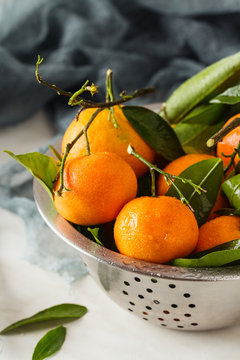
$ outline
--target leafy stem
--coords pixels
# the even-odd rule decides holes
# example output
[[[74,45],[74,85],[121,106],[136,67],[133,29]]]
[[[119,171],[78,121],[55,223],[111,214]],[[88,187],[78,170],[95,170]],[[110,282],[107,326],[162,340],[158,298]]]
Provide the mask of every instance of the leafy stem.
[[[82,135],[85,135],[85,137],[87,144],[87,150],[88,156],[90,153],[90,149],[89,145],[88,138],[86,135],[89,127],[96,117],[103,109],[99,108],[101,109],[96,109],[92,115],[87,123],[80,132],[71,142],[67,144],[61,161],[61,164],[59,172],[60,180],[60,184],[59,189],[54,193],[58,196],[61,196],[62,194],[63,189],[70,191],[70,189],[68,189],[64,186],[63,177],[64,166],[66,161],[67,156],[69,153],[71,149],[77,141]]]
[[[195,191],[199,194],[201,194],[201,191],[206,193],[206,190],[201,187],[201,186],[194,183],[191,179],[183,178],[179,176],[170,174],[160,169],[156,166],[152,164],[145,159],[135,151],[131,145],[129,145],[127,150],[129,154],[134,156],[148,166],[150,170],[152,176],[152,172],[155,171],[163,175],[168,185],[173,185],[179,195],[181,202],[186,204],[192,211],[194,211],[189,202],[186,198],[182,193],[175,183],[174,180],[178,179],[184,183],[186,183],[193,187]],[[155,185],[152,184],[152,194],[154,193],[155,195]],[[152,180],[156,179],[152,177]]]
[[[102,109],[107,108],[127,102],[135,98],[149,94],[153,93],[155,90],[155,88],[149,88],[139,89],[135,90],[132,94],[127,95],[125,91],[122,92],[119,99],[107,102],[96,102],[82,98],[82,97],[78,95],[83,94],[81,90],[84,86],[86,86],[85,90],[97,92],[98,91],[92,87],[98,88],[92,83],[91,89],[87,88],[86,81],[82,88],[73,94],[72,92],[66,91],[58,87],[54,84],[50,84],[45,81],[39,74],[39,65],[42,63],[43,59],[38,56],[38,60],[36,64],[36,69],[35,74],[38,82],[56,91],[58,95],[63,95],[72,98],[71,105],[72,106],[80,105],[84,108],[100,108]],[[79,93],[80,90],[80,94]]]
[[[63,177],[64,167],[66,160],[67,156],[71,149],[80,137],[84,134],[86,142],[87,155],[90,155],[90,146],[87,131],[89,127],[93,121],[100,111],[107,108],[109,109],[109,120],[112,116],[114,127],[117,128],[118,126],[115,116],[113,106],[122,104],[140,96],[143,96],[151,93],[155,91],[155,88],[147,88],[135,90],[132,94],[127,95],[125,90],[122,92],[119,99],[115,100],[113,92],[112,79],[113,72],[109,69],[107,72],[106,81],[106,102],[96,102],[82,98],[82,94],[88,90],[93,96],[98,91],[97,87],[93,83],[89,86],[89,80],[86,81],[79,90],[73,93],[59,88],[54,84],[49,84],[40,76],[39,71],[39,67],[43,60],[38,54],[38,59],[36,65],[36,69],[35,73],[37,81],[42,84],[56,91],[58,95],[62,95],[66,96],[70,98],[68,104],[72,106],[80,105],[80,109],[76,117],[77,121],[82,110],[86,108],[92,108],[96,109],[90,118],[88,122],[83,128],[77,136],[71,142],[67,144],[63,156],[60,160],[60,156],[56,155],[60,161],[60,165],[60,169],[58,175],[60,178],[60,184],[59,189],[55,191],[55,195],[61,196],[63,189],[70,192],[70,189],[68,189],[64,186]]]

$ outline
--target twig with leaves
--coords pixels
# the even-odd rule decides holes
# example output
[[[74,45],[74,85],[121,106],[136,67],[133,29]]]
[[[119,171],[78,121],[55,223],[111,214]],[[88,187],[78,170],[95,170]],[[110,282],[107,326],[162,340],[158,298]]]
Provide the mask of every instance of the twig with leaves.
[[[176,190],[180,198],[181,202],[186,204],[193,212],[194,210],[192,207],[189,202],[174,182],[177,179],[192,186],[196,192],[197,192],[200,196],[201,192],[206,192],[206,190],[201,187],[202,186],[196,184],[190,179],[184,178],[176,175],[170,174],[160,169],[156,166],[149,162],[136,152],[133,147],[129,145],[127,150],[129,154],[134,156],[145,164],[150,169],[152,184],[152,196],[156,196],[155,185],[155,178],[154,171],[155,171],[163,175],[165,180],[166,181],[168,185],[172,185]]]
[[[93,96],[98,90],[97,86],[93,83],[89,87],[89,81],[87,80],[79,90],[74,93],[69,92],[62,89],[58,87],[54,84],[50,84],[41,77],[39,73],[39,67],[43,60],[39,55],[38,57],[35,74],[38,82],[56,91],[58,95],[63,95],[70,98],[68,104],[72,106],[79,106],[81,107],[77,116],[77,120],[83,108],[96,108],[96,111],[92,115],[87,123],[79,133],[72,141],[73,142],[67,144],[61,160],[59,174],[60,180],[60,184],[59,189],[54,193],[58,196],[61,196],[63,190],[70,191],[65,187],[63,179],[64,166],[66,161],[67,156],[74,145],[81,136],[84,135],[86,140],[87,155],[90,155],[90,146],[87,134],[88,129],[98,114],[103,110],[107,108],[110,109],[110,120],[112,116],[114,126],[117,128],[118,126],[114,113],[113,106],[120,105],[138,97],[146,95],[154,92],[156,88],[147,88],[135,90],[132,94],[127,95],[125,91],[121,92],[120,99],[115,100],[113,95],[112,78],[113,73],[110,69],[107,71],[106,82],[106,102],[96,102],[82,98],[81,95],[86,92],[90,92]]]

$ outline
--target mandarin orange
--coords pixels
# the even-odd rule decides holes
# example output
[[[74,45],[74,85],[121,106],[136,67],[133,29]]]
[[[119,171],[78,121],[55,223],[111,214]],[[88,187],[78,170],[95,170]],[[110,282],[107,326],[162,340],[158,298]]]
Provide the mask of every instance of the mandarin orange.
[[[214,156],[206,154],[187,154],[189,155],[182,156],[171,162],[164,168],[164,171],[174,175],[178,175],[182,172],[188,167],[198,162],[209,159],[214,158]],[[226,197],[221,194],[221,191],[219,191],[215,204],[209,216],[209,219],[212,219],[218,216],[216,212],[216,211],[220,209],[228,206],[228,202],[226,198]],[[168,192],[169,186],[162,175],[159,176],[157,187],[158,189],[158,195],[164,195]]]
[[[189,255],[194,249],[197,243],[198,237],[198,226],[195,218],[191,210],[179,200],[173,197],[161,196],[159,197],[142,197],[134,199],[125,205],[117,217],[114,228],[114,234],[115,242],[119,252],[127,256],[152,262],[161,263],[165,263],[175,258]]]
[[[225,136],[221,141],[217,143],[217,156],[220,157],[223,161],[223,162],[225,168],[228,164],[230,160],[230,158],[223,156],[222,153],[225,155],[231,155],[236,147],[239,145],[240,139],[240,126],[238,126],[238,127],[234,129]],[[229,119],[224,125],[225,126],[229,123],[235,118],[240,116],[240,114],[237,114]],[[239,161],[239,157],[237,155],[235,159],[235,163],[236,165]]]
[[[115,153],[122,157],[124,160],[128,162],[135,172],[137,177],[139,177],[146,173],[148,169],[146,165],[136,158],[127,153],[127,148],[130,143],[133,146],[137,152],[147,160],[153,162],[155,154],[151,147],[145,143],[145,142],[130,124],[119,107],[115,105],[114,112],[119,127],[115,128],[112,121],[108,121],[109,109],[104,110],[98,114],[88,129],[88,138],[89,140],[91,153],[104,152],[110,152]],[[62,151],[64,151],[67,144],[73,140],[86,124],[95,110],[90,108],[81,112],[78,118],[75,118],[69,126],[64,135],[62,143]],[[75,144],[72,148],[68,156],[69,159],[85,155],[86,153],[86,141],[83,135]]]
[[[137,179],[133,170],[129,164],[118,155],[111,153],[104,152],[71,159],[65,163],[63,178],[65,187],[71,191],[63,190],[62,196],[54,195],[54,203],[57,210],[64,218],[76,224],[83,225],[93,225],[108,222],[114,220],[124,205],[135,197],[137,192]],[[59,190],[60,180],[58,179],[55,184],[55,190]]]
[[[240,239],[240,217],[230,216],[221,216],[209,221],[200,227],[199,232],[199,237],[195,251],[196,252],[207,250],[216,246],[232,240]]]
[[[205,160],[214,158],[215,157],[207,154],[189,154],[180,157],[174,160],[167,165],[164,169],[164,171],[173,175],[178,175],[182,172],[188,167],[198,162]],[[165,180],[163,175],[160,175],[159,177],[157,186],[158,190],[158,195],[164,195],[168,192],[169,186]]]

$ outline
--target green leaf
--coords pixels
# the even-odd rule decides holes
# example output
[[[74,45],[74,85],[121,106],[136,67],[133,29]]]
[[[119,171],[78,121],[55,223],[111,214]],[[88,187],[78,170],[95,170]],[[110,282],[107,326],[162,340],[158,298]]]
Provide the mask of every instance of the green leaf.
[[[118,251],[116,247],[113,234],[114,222],[113,220],[112,222],[96,225],[99,230],[97,236],[98,240],[101,242],[102,246],[103,246],[113,251]],[[96,241],[93,234],[88,230],[96,228],[96,226],[92,227],[79,225],[71,223],[71,224],[76,230],[89,239],[93,241]]]
[[[38,323],[42,323],[47,321],[67,319],[75,318],[79,318],[83,316],[87,312],[87,308],[84,306],[79,305],[75,304],[65,303],[67,304],[62,304],[51,307],[39,312],[32,316],[27,318],[25,318],[12,324],[4,329],[0,332],[0,335],[3,335],[11,331],[23,326]]]
[[[63,344],[65,340],[66,334],[66,328],[62,326],[59,326],[49,331],[40,339],[35,348],[32,356],[32,360],[43,360],[59,351]]]
[[[222,189],[228,198],[230,205],[237,209],[240,209],[240,174],[239,174],[230,178],[223,183],[222,188]]]
[[[192,111],[180,122],[174,127],[174,131],[175,131],[181,143],[183,148],[186,153],[208,153],[210,150],[206,145],[207,140],[221,128],[224,123],[223,118],[223,113],[225,109],[225,106],[221,104],[217,104],[211,105],[207,104],[205,105],[201,105],[196,108]]]
[[[181,156],[185,155],[180,143],[175,132],[171,126],[160,116],[156,113],[148,109],[143,107],[133,106],[124,106],[122,110],[124,114],[130,123],[133,127],[138,133],[146,142],[150,146],[156,151],[156,153],[160,154],[167,160],[171,161]]]
[[[199,226],[206,222],[211,211],[215,203],[221,183],[223,176],[223,164],[221,159],[217,158],[212,159],[204,160],[197,163],[189,167],[182,172],[179,176],[185,178],[190,179],[196,184],[201,186],[207,192],[203,192],[199,195],[193,187],[188,184],[176,179],[174,182],[179,189],[188,201],[194,210],[194,214]],[[172,196],[178,198],[180,197],[177,192],[173,186],[171,186],[166,194],[168,196]]]
[[[224,58],[217,62],[207,67],[186,81],[173,92],[166,102],[166,111],[168,119],[171,123],[177,123],[194,108],[201,103],[206,102],[228,88],[238,83],[240,79],[240,52],[239,52],[231,56]],[[164,116],[163,110],[159,113]]]
[[[211,249],[201,252],[195,254],[190,258],[179,258],[172,261],[171,264],[175,266],[186,267],[196,268],[207,267],[217,267],[229,264],[235,261],[240,260],[240,240],[237,239],[217,246]]]
[[[99,245],[104,246],[100,240],[99,240],[98,236],[100,228],[99,227],[97,228],[92,228],[88,227],[87,230],[91,233],[95,240]]]
[[[210,103],[227,104],[231,105],[235,104],[240,103],[240,86],[239,84],[230,88],[229,88],[211,100],[210,99]]]
[[[62,157],[60,153],[56,150],[56,148],[51,145],[49,145],[50,150],[52,151],[58,161],[61,162],[62,161]]]
[[[16,155],[9,151],[4,151],[7,153],[14,159],[27,169],[45,188],[48,192],[51,198],[53,197],[52,193],[53,189],[53,183],[55,178],[58,171],[58,167],[57,164],[53,158],[43,154],[36,152],[24,154]]]

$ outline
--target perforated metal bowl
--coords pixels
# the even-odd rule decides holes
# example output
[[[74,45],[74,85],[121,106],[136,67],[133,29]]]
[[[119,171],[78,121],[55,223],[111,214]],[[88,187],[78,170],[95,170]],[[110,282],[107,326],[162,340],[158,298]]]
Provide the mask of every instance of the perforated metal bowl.
[[[129,258],[100,246],[82,235],[64,219],[58,214],[49,196],[45,190],[38,182],[34,180],[34,191],[36,203],[43,218],[53,231],[62,239],[78,251],[91,275],[102,288],[108,296],[126,310],[153,324],[163,327],[180,330],[199,330],[214,329],[232,325],[240,318],[240,266],[231,267],[206,269],[192,269],[155,264]]]

